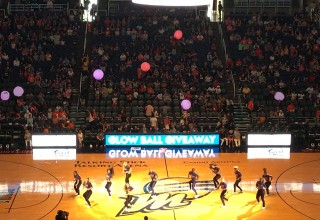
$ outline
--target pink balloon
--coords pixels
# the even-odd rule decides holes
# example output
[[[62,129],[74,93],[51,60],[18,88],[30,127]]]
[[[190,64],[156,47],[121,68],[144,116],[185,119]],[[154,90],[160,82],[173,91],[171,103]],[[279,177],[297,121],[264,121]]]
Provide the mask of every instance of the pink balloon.
[[[181,104],[182,109],[187,110],[189,110],[191,107],[191,102],[188,100],[186,99],[182,101]]]
[[[101,80],[104,76],[104,72],[100,69],[96,69],[93,73],[93,77],[97,80]]]
[[[24,89],[22,87],[18,86],[16,86],[13,91],[13,94],[17,97],[19,97],[23,95],[24,93]]]
[[[176,30],[174,34],[174,38],[177,38],[175,39],[180,40],[183,36],[183,34],[181,30]]]
[[[281,92],[276,92],[274,96],[275,99],[279,101],[285,100],[284,99],[285,97],[283,93]]]
[[[2,91],[1,94],[1,100],[5,101],[9,100],[10,96],[10,93],[7,91]]]
[[[150,70],[151,67],[149,63],[147,62],[143,62],[141,65],[141,67],[142,71],[146,72]]]

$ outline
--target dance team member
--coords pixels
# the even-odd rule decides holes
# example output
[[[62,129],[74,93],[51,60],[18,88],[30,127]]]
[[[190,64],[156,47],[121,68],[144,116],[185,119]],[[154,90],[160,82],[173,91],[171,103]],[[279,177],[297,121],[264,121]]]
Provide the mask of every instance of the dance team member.
[[[263,168],[263,172],[264,172],[262,176],[264,178],[265,182],[266,190],[268,196],[270,192],[269,193],[269,188],[271,184],[272,179],[273,179],[272,175],[270,175],[267,173],[267,169],[265,168]]]
[[[214,185],[217,190],[219,187],[219,181],[218,181],[221,177],[221,169],[216,165],[218,164],[212,164],[211,163],[210,168],[215,175],[213,179]]]
[[[241,187],[239,185],[240,181],[241,183],[242,177],[242,173],[239,171],[238,166],[234,166],[234,171],[236,178],[236,180],[234,184],[234,193],[236,193],[236,188],[239,188],[240,189],[240,193],[241,193],[243,192]]]
[[[131,208],[132,204],[131,202],[133,197],[132,195],[133,187],[129,185],[131,184],[127,183],[126,183],[124,187],[124,190],[127,196],[127,197],[124,203],[126,209],[124,210],[127,211]]]
[[[265,209],[265,199],[264,201],[265,189],[266,187],[264,182],[264,178],[260,178],[260,180],[256,182],[256,187],[258,191],[257,190],[256,197],[257,203],[261,202],[260,201],[259,198],[261,198],[262,202],[262,209]]]
[[[87,205],[88,203],[88,208],[91,208],[91,204],[89,200],[90,196],[91,198],[92,192],[92,188],[93,188],[92,184],[89,179],[88,177],[86,181],[84,181],[83,186],[85,189],[86,187],[86,191],[83,195],[83,197],[85,198]]]
[[[151,169],[149,169],[149,171],[148,175],[151,179],[151,181],[149,185],[149,189],[150,187],[152,194],[151,192],[151,197],[156,197],[156,195],[154,191],[154,188],[157,182],[158,176],[156,172]]]
[[[110,197],[111,195],[111,191],[110,189],[112,184],[111,179],[113,178],[114,174],[114,169],[113,167],[109,167],[111,168],[107,169],[106,179],[107,183],[106,182],[105,188],[106,188],[109,195]]]
[[[199,176],[195,171],[195,170],[193,167],[191,171],[189,171],[188,176],[189,179],[191,179],[189,182],[190,191],[192,189],[195,193],[196,194],[195,197],[196,198],[200,197],[199,196],[196,190],[195,191],[196,180],[198,180]]]
[[[125,183],[129,183],[132,171],[132,168],[127,164],[129,163],[125,162],[123,164],[123,173],[125,173]]]
[[[218,188],[221,188],[221,191],[220,198],[223,206],[221,207],[223,208],[227,207],[225,205],[225,201],[227,201],[229,200],[225,197],[227,193],[227,183],[223,180],[222,180],[219,185]]]
[[[82,183],[81,177],[80,176],[77,171],[74,171],[73,174],[75,183],[74,181],[74,188],[76,193],[74,194],[77,196],[81,195],[80,194],[80,187]]]

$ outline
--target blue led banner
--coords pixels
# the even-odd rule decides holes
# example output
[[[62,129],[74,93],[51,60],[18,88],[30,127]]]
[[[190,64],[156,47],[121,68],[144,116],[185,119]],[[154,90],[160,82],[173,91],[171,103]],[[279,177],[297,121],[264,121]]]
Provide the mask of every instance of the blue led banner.
[[[214,158],[218,157],[219,148],[167,148],[148,148],[133,147],[129,148],[107,148],[106,150],[107,158],[165,158],[163,157],[170,158]]]
[[[164,146],[215,146],[219,145],[219,134],[178,134],[162,135],[138,134],[140,135],[132,134],[123,134],[119,135],[116,134],[112,135],[105,135],[106,146]]]

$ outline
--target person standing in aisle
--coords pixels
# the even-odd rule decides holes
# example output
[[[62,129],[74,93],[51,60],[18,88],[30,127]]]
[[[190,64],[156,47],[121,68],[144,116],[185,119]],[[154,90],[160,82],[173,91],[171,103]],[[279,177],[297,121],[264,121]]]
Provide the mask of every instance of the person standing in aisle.
[[[74,189],[76,193],[74,194],[77,196],[81,195],[80,194],[80,187],[82,183],[81,177],[80,176],[77,171],[75,171],[73,172],[74,180]]]
[[[236,178],[236,180],[234,184],[234,195],[236,192],[236,188],[240,189],[240,193],[241,193],[243,192],[241,187],[239,185],[240,181],[241,183],[242,177],[242,173],[239,171],[238,166],[234,166],[234,171]]]
[[[262,176],[263,177],[265,181],[266,191],[267,195],[269,195],[270,191],[269,193],[269,188],[271,184],[272,179],[273,179],[272,175],[268,174],[267,169],[265,168],[263,168],[263,172],[264,172]]]
[[[132,172],[132,168],[127,164],[129,163],[125,162],[123,164],[123,173],[125,173],[125,183],[129,183],[130,181],[131,174]]]
[[[188,176],[189,179],[191,179],[189,182],[190,191],[192,189],[195,193],[196,194],[195,197],[196,198],[200,197],[199,196],[195,188],[196,182],[197,179],[198,181],[199,176],[195,171],[195,170],[193,167],[191,171],[189,171]]]
[[[88,208],[91,208],[91,204],[89,200],[90,196],[91,198],[92,192],[92,188],[93,188],[92,184],[89,179],[88,177],[86,181],[84,181],[83,186],[85,189],[86,187],[86,191],[83,195],[83,197],[85,198],[87,205],[88,203]]]
[[[265,209],[265,199],[264,201],[265,189],[266,187],[264,182],[264,178],[260,178],[260,180],[256,182],[256,187],[258,191],[257,190],[256,199],[258,204],[260,202],[259,198],[261,198],[262,202],[262,209]]]

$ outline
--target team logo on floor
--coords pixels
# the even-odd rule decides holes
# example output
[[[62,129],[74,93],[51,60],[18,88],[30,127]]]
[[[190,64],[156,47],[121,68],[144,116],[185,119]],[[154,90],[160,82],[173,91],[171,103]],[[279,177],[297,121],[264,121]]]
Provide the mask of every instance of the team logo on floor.
[[[149,183],[145,184],[144,189],[146,193],[142,194],[137,194],[133,195],[132,206],[128,211],[124,207],[117,213],[116,217],[132,215],[136,213],[148,213],[156,211],[166,210],[170,210],[182,208],[191,205],[194,200],[195,200],[193,192],[187,193],[189,190],[190,192],[188,180],[184,177],[176,177],[174,178],[169,178],[159,179],[155,188],[157,196],[152,198],[150,193],[148,193],[148,187]],[[204,181],[197,181],[196,188],[200,196],[196,199],[199,199],[208,195],[214,190],[214,185],[211,179]],[[125,200],[125,197],[119,197]]]

